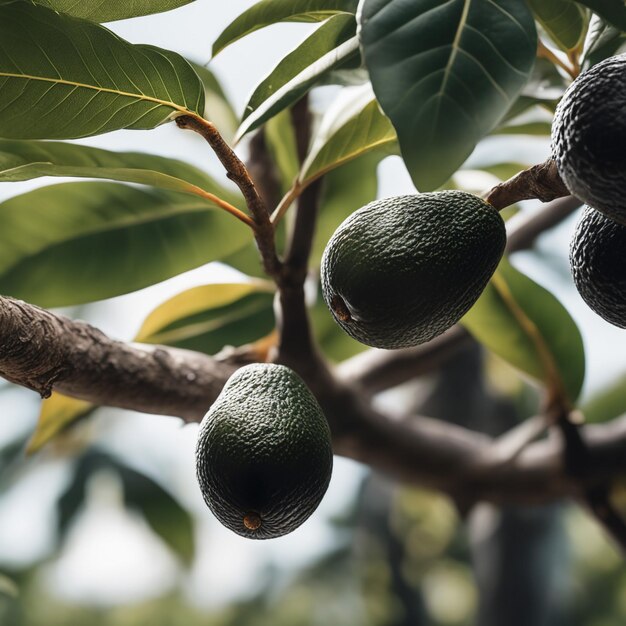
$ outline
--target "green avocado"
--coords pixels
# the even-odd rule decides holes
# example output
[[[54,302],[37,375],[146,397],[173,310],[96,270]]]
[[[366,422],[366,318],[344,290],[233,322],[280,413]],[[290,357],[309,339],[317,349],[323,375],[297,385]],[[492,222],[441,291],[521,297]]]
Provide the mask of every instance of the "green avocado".
[[[626,224],[626,113],[626,53],[604,60],[579,76],[568,88],[557,108],[552,128],[552,150],[560,175],[569,191],[590,206],[619,222]]]
[[[617,223],[591,208],[586,208],[578,225],[570,247],[570,265],[577,289],[588,306],[608,322],[621,328],[626,328],[626,226]]]
[[[373,202],[356,211],[341,224],[328,242],[322,259],[321,280],[324,299],[336,321],[351,336],[361,342],[374,347],[392,349],[414,346],[429,341],[456,323],[473,305],[487,284],[502,256],[506,241],[505,225],[497,210],[478,197],[462,191],[441,191],[437,192],[387,198]]]
[[[201,423],[196,450],[196,470],[201,491],[206,503],[222,524],[241,536],[257,539],[279,537],[296,529],[313,513],[327,489],[331,476],[333,460],[329,426],[316,399],[298,375],[289,368],[274,364],[251,364],[241,368],[232,375]]]

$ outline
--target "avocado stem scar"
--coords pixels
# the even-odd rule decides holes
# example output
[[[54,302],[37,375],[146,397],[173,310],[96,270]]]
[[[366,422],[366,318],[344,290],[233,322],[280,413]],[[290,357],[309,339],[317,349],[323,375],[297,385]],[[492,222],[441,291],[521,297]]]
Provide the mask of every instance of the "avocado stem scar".
[[[244,526],[249,530],[255,531],[261,527],[262,523],[261,517],[258,513],[254,512],[250,512],[244,516],[243,521]]]
[[[346,305],[343,299],[338,295],[334,295],[331,300],[331,306],[335,314],[336,314],[340,321],[344,322],[348,322],[352,320],[351,314]]]

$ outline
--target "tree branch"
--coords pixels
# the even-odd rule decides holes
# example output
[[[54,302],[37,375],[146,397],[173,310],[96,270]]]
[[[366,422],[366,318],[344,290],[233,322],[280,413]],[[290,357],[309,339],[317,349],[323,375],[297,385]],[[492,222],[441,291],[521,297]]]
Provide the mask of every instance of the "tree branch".
[[[464,428],[424,417],[389,415],[373,409],[357,390],[334,376],[324,367],[305,365],[298,369],[318,399],[331,424],[334,448],[337,453],[369,464],[403,481],[439,489],[450,494],[469,493],[475,498],[496,502],[535,503],[566,497],[582,498],[587,490],[606,483],[618,473],[626,473],[626,416],[607,424],[583,426],[580,431],[588,450],[586,466],[574,477],[565,470],[563,440],[555,438],[530,444],[509,463],[503,464],[501,457],[485,464],[493,439]],[[45,395],[53,389],[99,404],[180,417],[187,421],[200,421],[236,365],[196,353],[150,346],[132,346],[111,339],[87,324],[71,320],[16,300],[0,297],[0,375]]]
[[[255,236],[265,271],[274,278],[280,274],[282,265],[276,253],[274,231],[267,208],[258,192],[250,175],[245,165],[225,141],[217,129],[212,123],[197,117],[188,115],[176,117],[176,123],[179,128],[193,130],[202,136],[209,144],[226,170],[228,178],[232,180],[240,189],[248,207],[254,218],[254,228]]]
[[[396,386],[437,369],[473,341],[471,336],[462,326],[456,325],[427,343],[411,348],[391,351],[371,349],[341,363],[338,367],[338,372],[342,379],[353,384],[361,385],[367,394],[372,395],[389,388]]]
[[[496,209],[500,210],[522,200],[533,199],[538,199],[545,202],[571,194],[563,182],[557,170],[556,162],[551,158],[546,161],[521,172],[515,176],[493,188],[487,196],[486,201],[493,205]]]
[[[45,398],[54,390],[101,405],[113,406],[158,414],[179,416],[186,420],[197,420],[201,412],[206,412],[237,365],[227,360],[221,362],[190,351],[146,345],[131,345],[111,339],[97,329],[82,321],[75,321],[14,299],[0,297],[0,375],[10,381],[29,388]]]

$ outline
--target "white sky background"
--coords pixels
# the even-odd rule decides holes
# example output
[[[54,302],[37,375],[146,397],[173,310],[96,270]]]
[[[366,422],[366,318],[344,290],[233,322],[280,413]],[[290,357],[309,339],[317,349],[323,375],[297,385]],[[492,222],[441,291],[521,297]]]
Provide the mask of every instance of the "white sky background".
[[[213,520],[200,499],[192,467],[196,426],[182,428],[177,420],[104,410],[95,421],[99,436],[110,448],[135,459],[137,464],[163,479],[201,518],[200,557],[190,582],[191,595],[199,604],[212,605],[254,589],[254,582],[268,562],[291,566],[299,565],[329,547],[330,534],[325,520],[344,510],[352,498],[361,470],[349,461],[338,460],[329,492],[317,513],[298,531],[280,540],[256,542],[239,538]],[[141,520],[130,518],[115,507],[115,485],[103,482],[106,488],[96,489],[92,505],[72,532],[64,556],[46,570],[44,579],[59,593],[71,600],[103,603],[134,600],[172,585],[178,566],[170,555],[145,532]],[[602,321],[584,305],[573,287],[567,264],[567,246],[576,220],[570,219],[560,228],[540,239],[540,255],[557,258],[548,268],[534,252],[515,255],[515,264],[556,294],[568,308],[583,331],[588,359],[587,389],[593,389],[626,371],[626,333]],[[212,42],[227,23],[253,2],[249,0],[199,0],[173,12],[110,24],[111,29],[133,43],[148,43],[177,51],[201,64],[209,60]],[[28,471],[28,478],[0,501],[0,564],[30,561],[50,546],[50,499],[33,498],[31,493],[54,493],[68,476],[52,461]],[[312,30],[312,25],[290,24],[264,29],[228,47],[211,65],[234,103],[240,112],[253,88],[281,57]],[[233,276],[215,264],[149,289],[87,308],[83,316],[114,336],[129,339],[151,307],[173,293],[203,281],[219,281]],[[80,141],[89,145],[115,150],[146,151],[187,160],[222,177],[217,161],[203,141],[168,124],[150,132],[121,131]],[[30,392],[13,391],[0,395],[0,443],[14,436],[16,431],[32,427],[38,410],[36,400]],[[491,140],[477,151],[470,161],[520,160],[526,157],[529,163],[542,161],[549,153],[546,140],[515,140],[507,137]],[[399,158],[386,159],[379,171],[381,197],[415,191]],[[40,185],[60,182],[57,178],[0,185],[0,200]],[[106,561],[106,567],[95,568],[88,565]],[[324,89],[322,98],[332,97],[332,90]],[[102,514],[103,497],[109,508]]]

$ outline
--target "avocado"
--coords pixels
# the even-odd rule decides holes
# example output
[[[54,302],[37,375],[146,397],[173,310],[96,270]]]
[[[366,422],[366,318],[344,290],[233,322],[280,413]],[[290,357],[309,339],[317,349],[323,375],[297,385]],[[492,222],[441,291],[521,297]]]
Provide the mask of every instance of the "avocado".
[[[626,328],[626,226],[617,223],[587,206],[580,220],[570,247],[570,264],[576,286],[580,294],[589,307],[608,322],[621,328]]]
[[[604,60],[579,76],[568,88],[557,108],[552,128],[552,150],[559,173],[569,191],[590,206],[622,224],[626,224],[626,116],[626,53]]]
[[[478,197],[466,192],[454,190],[386,198],[371,203],[356,211],[341,224],[328,242],[322,259],[321,278],[323,296],[334,318],[347,333],[362,343],[379,348],[393,349],[414,346],[428,341],[455,324],[475,303],[495,270],[503,254],[506,238],[504,223],[496,209]]]
[[[230,377],[219,396],[201,422],[196,451],[197,477],[204,500],[215,515],[227,528],[244,537],[262,539],[277,537],[293,531],[311,515],[321,500],[330,482],[333,460],[329,426],[314,396],[296,373],[285,366],[264,363],[243,366]]]

